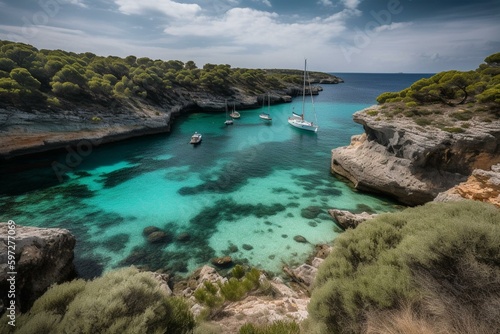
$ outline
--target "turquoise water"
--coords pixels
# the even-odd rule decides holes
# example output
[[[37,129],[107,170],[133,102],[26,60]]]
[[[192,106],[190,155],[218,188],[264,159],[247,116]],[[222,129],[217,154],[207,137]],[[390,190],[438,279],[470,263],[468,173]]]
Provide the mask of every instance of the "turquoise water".
[[[326,210],[332,208],[377,212],[398,210],[398,206],[390,200],[354,191],[346,184],[329,173],[330,149],[348,144],[351,136],[362,132],[362,127],[352,121],[352,114],[374,103],[377,95],[384,91],[402,89],[425,75],[340,74],[347,83],[323,86],[324,90],[314,100],[320,129],[317,134],[301,132],[286,123],[293,109],[300,110],[301,101],[297,99],[288,104],[271,106],[272,123],[266,123],[258,117],[261,110],[244,110],[232,126],[224,126],[225,113],[195,113],[176,119],[171,133],[129,140],[119,143],[93,148],[72,171],[67,173],[63,182],[59,182],[51,166],[53,160],[65,164],[67,152],[1,163],[2,191],[0,197],[2,221],[12,219],[22,225],[68,228],[76,237],[75,262],[80,276],[91,277],[113,268],[131,264],[181,275],[187,274],[216,256],[231,255],[235,261],[260,267],[272,273],[279,273],[284,263],[294,265],[303,262],[311,252],[315,244],[331,242],[336,236],[333,223]],[[149,244],[143,234],[143,228],[154,225],[167,233],[166,239],[160,244]],[[187,143],[195,130],[203,134],[203,142],[196,147]],[[309,241],[301,244],[293,239],[299,234]],[[189,234],[189,240],[177,240],[178,235]]]

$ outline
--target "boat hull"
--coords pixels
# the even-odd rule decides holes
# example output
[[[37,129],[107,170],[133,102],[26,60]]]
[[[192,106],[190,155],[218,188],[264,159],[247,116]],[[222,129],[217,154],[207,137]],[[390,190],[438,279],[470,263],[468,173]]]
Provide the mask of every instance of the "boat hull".
[[[319,127],[310,122],[304,121],[300,119],[294,118],[289,118],[288,121],[289,124],[299,129],[315,132],[317,132],[317,131]]]

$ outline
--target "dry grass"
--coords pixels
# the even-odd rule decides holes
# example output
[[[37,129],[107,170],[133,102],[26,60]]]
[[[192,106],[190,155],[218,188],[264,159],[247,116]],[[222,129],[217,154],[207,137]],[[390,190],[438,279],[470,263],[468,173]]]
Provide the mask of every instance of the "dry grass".
[[[498,265],[482,263],[471,256],[464,256],[458,263],[445,265],[442,271],[419,268],[413,270],[416,283],[421,287],[420,299],[412,303],[405,303],[395,310],[374,312],[368,313],[365,329],[365,334],[487,334],[500,334],[500,269]]]

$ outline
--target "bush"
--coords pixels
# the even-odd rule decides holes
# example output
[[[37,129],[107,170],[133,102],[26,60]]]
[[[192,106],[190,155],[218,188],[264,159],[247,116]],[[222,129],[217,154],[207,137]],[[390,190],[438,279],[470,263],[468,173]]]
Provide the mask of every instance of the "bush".
[[[500,303],[500,254],[497,249],[500,242],[500,211],[493,206],[473,201],[462,201],[451,203],[429,203],[420,207],[410,208],[398,213],[379,215],[368,224],[362,224],[354,230],[347,231],[335,240],[334,249],[319,269],[309,307],[308,325],[318,333],[360,333],[365,324],[369,313],[393,310],[404,304],[423,303],[426,295],[422,287],[428,286],[420,278],[426,273],[451,292],[464,291],[460,304],[472,305],[470,312],[482,313],[488,310],[488,319],[498,319],[500,311],[491,305]],[[457,274],[464,268],[476,268],[483,266],[484,275],[476,275],[473,280]],[[484,296],[490,296],[489,306],[479,302]],[[492,320],[491,330],[500,324]],[[457,276],[464,278],[456,281]],[[450,318],[442,314],[441,318]]]
[[[299,325],[295,322],[277,321],[268,325],[262,325],[246,324],[241,327],[238,334],[300,334],[300,329]]]
[[[32,308],[28,313],[20,315],[17,320],[16,326],[20,333],[153,333],[190,333],[196,324],[185,301],[174,297],[168,297],[150,273],[140,272],[134,268],[126,268],[108,273],[102,277],[89,282],[78,280],[54,286],[35,302]]]

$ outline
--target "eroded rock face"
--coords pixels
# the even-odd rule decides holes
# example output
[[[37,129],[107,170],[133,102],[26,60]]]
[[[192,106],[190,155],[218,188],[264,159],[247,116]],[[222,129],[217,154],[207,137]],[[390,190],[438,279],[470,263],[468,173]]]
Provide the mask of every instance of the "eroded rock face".
[[[0,295],[5,305],[8,287],[6,281],[8,272],[15,271],[16,293],[16,306],[23,312],[29,310],[35,300],[39,297],[54,283],[61,283],[75,277],[76,273],[73,262],[74,252],[73,252],[76,241],[75,237],[66,229],[28,227],[16,225],[15,234],[11,234],[11,241],[15,241],[15,250],[9,248],[15,252],[16,263],[14,269],[7,267],[9,236],[7,223],[0,223],[0,242],[1,246],[0,253]]]
[[[470,199],[490,203],[500,208],[500,164],[492,166],[491,170],[487,171],[479,169],[474,170],[466,182],[461,183],[445,192],[441,193],[436,197],[435,201],[451,201],[465,199]]]
[[[363,125],[366,134],[352,137],[351,145],[332,150],[331,171],[345,177],[354,183],[355,188],[389,195],[408,205],[419,205],[432,200],[440,193],[466,180],[472,171],[477,168],[487,168],[500,161],[500,121],[484,122],[474,122],[462,133],[450,133],[435,127],[423,127],[418,125],[411,119],[403,118],[387,120],[368,115],[365,110],[354,114],[354,121]],[[373,111],[377,111],[379,106],[369,108]]]

